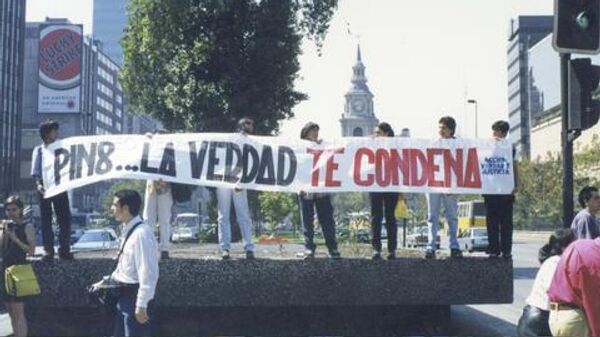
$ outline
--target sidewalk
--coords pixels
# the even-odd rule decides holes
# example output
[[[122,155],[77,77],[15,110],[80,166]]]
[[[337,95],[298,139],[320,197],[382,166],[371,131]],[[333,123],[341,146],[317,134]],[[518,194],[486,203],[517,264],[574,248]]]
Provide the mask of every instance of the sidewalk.
[[[519,230],[515,230],[513,233],[513,238],[515,239],[528,240],[537,240],[544,241],[548,239],[549,237],[553,232],[554,231],[535,231]]]

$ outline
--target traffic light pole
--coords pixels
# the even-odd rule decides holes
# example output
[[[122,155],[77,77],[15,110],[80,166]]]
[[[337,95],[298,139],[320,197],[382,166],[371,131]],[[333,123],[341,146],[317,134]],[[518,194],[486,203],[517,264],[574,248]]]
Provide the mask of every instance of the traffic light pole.
[[[561,141],[562,145],[563,171],[563,225],[566,229],[570,227],[573,216],[574,205],[573,200],[573,141],[574,139],[569,132],[568,119],[569,114],[568,107],[568,97],[569,93],[568,88],[568,70],[570,59],[570,53],[561,53],[560,55],[561,63],[561,102],[562,124]]]

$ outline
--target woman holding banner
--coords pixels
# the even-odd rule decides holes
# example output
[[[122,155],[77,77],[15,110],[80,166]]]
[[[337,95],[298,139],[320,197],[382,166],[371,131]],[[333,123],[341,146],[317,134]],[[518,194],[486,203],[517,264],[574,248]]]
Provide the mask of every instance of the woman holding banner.
[[[371,206],[371,215],[372,245],[373,251],[372,260],[382,260],[381,253],[382,246],[381,241],[382,221],[385,214],[385,227],[386,227],[388,243],[387,242],[388,253],[387,260],[395,259],[397,246],[397,224],[394,212],[398,198],[398,193],[394,192],[373,192],[369,194]],[[374,130],[374,137],[394,137],[394,132],[390,124],[382,121]]]
[[[337,244],[335,234],[335,221],[333,215],[333,208],[330,195],[323,193],[311,193],[299,192],[300,204],[302,220],[304,228],[305,246],[306,250],[305,255],[305,259],[312,259],[315,255],[316,246],[314,243],[314,216],[316,208],[317,217],[321,226],[326,245],[328,249],[330,258],[337,259],[341,257],[337,248]],[[320,143],[319,136],[319,127],[317,123],[309,122],[301,129],[301,139],[311,141],[316,143]]]

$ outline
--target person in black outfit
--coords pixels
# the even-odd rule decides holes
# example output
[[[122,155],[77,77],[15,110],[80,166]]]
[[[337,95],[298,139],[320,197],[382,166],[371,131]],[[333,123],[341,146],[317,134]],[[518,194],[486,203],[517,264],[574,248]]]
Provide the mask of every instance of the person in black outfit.
[[[515,183],[515,187],[512,194],[504,195],[483,195],[486,208],[486,216],[487,230],[489,242],[488,253],[490,258],[495,258],[499,257],[501,252],[504,259],[512,259],[512,243],[513,221],[513,206],[517,189],[517,168],[514,159],[514,148],[513,150],[513,161],[512,166],[514,171]],[[493,137],[497,140],[501,140],[507,137],[509,129],[509,123],[505,121],[497,121],[492,125]]]
[[[305,259],[310,259],[314,258],[316,247],[314,243],[314,216],[315,208],[320,225],[321,225],[325,242],[329,252],[329,257],[333,259],[338,259],[341,257],[337,247],[335,232],[335,221],[333,215],[333,208],[330,195],[323,193],[309,193],[301,192],[299,196],[302,216],[302,220],[304,228],[305,246],[306,250],[305,255]],[[310,122],[305,125],[301,131],[301,139],[308,140],[319,144],[319,126],[315,123]]]
[[[42,236],[45,253],[43,260],[49,262],[53,260],[54,256],[54,234],[52,230],[52,209],[54,209],[59,227],[59,258],[65,260],[72,260],[73,256],[70,251],[71,220],[71,216],[68,193],[64,192],[49,198],[44,198],[45,189],[43,184],[42,173],[42,157],[43,149],[51,144],[59,138],[59,124],[55,121],[50,120],[41,123],[39,129],[39,133],[43,143],[35,147],[32,154],[32,161],[31,174],[34,179],[39,198],[41,217],[41,226]]]
[[[371,218],[372,240],[373,253],[372,258],[375,260],[380,260],[382,246],[381,241],[382,221],[385,214],[385,225],[387,233],[388,244],[388,260],[395,259],[397,246],[397,224],[394,212],[398,198],[398,193],[394,192],[373,192],[369,193],[371,206]],[[374,137],[394,137],[394,132],[392,128],[388,123],[382,122],[374,129]]]
[[[14,265],[19,265],[26,264],[26,254],[34,255],[35,251],[35,230],[33,224],[25,222],[23,214],[24,206],[22,202],[18,196],[11,196],[5,200],[4,207],[8,220],[0,221],[0,233],[2,233],[0,240],[0,251],[2,252],[3,270],[3,276],[6,272],[6,269]],[[24,304],[23,299],[11,295],[6,292],[6,288],[2,287],[3,298],[10,317],[14,333],[14,336],[27,336],[27,322],[25,317]]]

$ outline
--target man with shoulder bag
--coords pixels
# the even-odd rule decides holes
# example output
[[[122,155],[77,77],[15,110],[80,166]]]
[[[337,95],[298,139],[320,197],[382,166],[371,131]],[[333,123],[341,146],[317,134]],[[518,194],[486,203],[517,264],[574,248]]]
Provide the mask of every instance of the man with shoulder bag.
[[[116,309],[115,336],[150,336],[151,332],[152,312],[152,306],[159,274],[159,265],[158,246],[152,230],[148,225],[144,223],[139,214],[141,206],[141,197],[137,192],[130,190],[121,190],[115,194],[111,208],[115,219],[122,223],[124,227],[122,231],[122,242],[118,256],[117,267],[111,275],[91,286],[91,292],[104,288],[106,305],[110,305],[111,293],[116,299]]]

